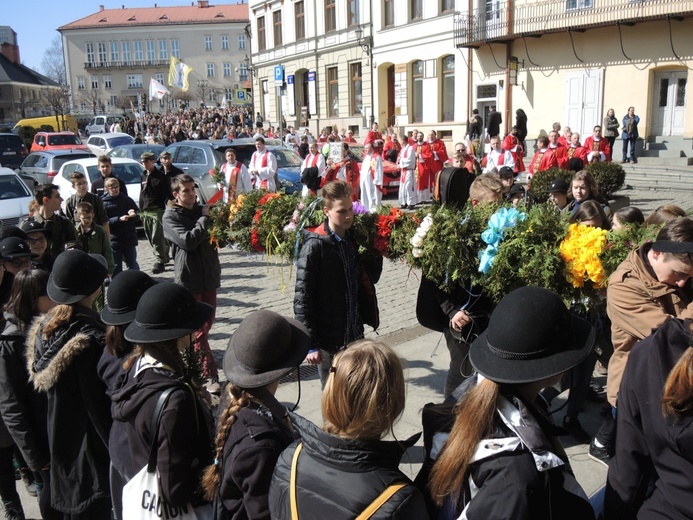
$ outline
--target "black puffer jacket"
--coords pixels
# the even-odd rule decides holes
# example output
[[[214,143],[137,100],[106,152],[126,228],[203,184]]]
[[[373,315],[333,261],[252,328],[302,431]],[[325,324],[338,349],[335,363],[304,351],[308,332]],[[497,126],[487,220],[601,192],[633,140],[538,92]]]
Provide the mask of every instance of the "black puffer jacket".
[[[182,285],[194,293],[200,293],[218,289],[220,285],[221,270],[217,250],[210,242],[207,228],[211,223],[210,219],[202,214],[202,209],[197,203],[189,210],[176,204],[172,204],[167,207],[163,217],[163,225],[164,237],[173,244],[174,268],[174,281]]]
[[[72,318],[69,323],[54,330],[48,338],[44,337],[43,330],[47,318],[37,320],[32,326],[27,336],[27,365],[31,381],[37,391],[47,393],[46,425],[49,439],[51,465],[50,469],[52,506],[61,512],[74,514],[83,512],[95,499],[109,497],[109,469],[108,438],[111,425],[110,401],[106,394],[106,387],[98,377],[96,368],[104,347],[105,330],[97,314],[89,309],[74,305]]]
[[[313,348],[320,348],[327,351],[335,351],[344,345],[344,333],[346,326],[346,281],[343,264],[333,237],[329,234],[327,220],[321,225],[311,230],[303,230],[303,245],[297,264],[297,269],[294,302],[295,317],[307,327],[311,337]],[[360,262],[359,280],[364,282],[363,275],[367,276],[371,288],[378,280],[382,271],[382,257],[372,263]],[[375,327],[372,318],[370,310],[366,310],[365,306],[369,299],[364,292],[364,284],[359,283],[359,309],[363,322]],[[348,238],[353,247],[358,250],[352,239]]]
[[[298,512],[300,520],[350,520],[357,517],[389,486],[396,483],[406,483],[405,487],[396,492],[371,518],[375,520],[381,519],[426,520],[428,516],[423,496],[413,484],[398,468],[402,456],[405,450],[416,442],[418,435],[403,442],[347,440],[324,432],[309,421],[295,414],[290,414],[292,422],[301,435],[303,447],[298,459],[296,484]],[[291,519],[290,498],[290,480],[292,460],[298,443],[294,443],[282,453],[275,469],[269,496],[272,519],[285,520]]]
[[[131,209],[137,211],[137,207],[135,201],[122,192],[115,197],[107,193],[103,197],[103,202],[108,218],[111,245],[115,247],[136,247],[138,242],[135,219],[129,219],[121,222],[120,217],[128,214]]]
[[[20,327],[17,319],[13,314],[6,312],[4,316],[6,323],[5,328],[0,337],[0,415],[11,436],[31,470],[37,472],[49,463],[48,441],[45,428],[45,424],[41,427],[45,413],[45,397],[36,393],[29,381],[26,365],[25,348],[25,333]]]

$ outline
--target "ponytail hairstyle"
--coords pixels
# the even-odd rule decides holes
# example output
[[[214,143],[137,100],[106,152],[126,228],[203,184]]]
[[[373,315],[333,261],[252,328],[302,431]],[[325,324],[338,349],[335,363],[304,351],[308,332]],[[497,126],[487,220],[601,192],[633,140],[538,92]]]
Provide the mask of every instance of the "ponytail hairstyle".
[[[202,490],[205,498],[210,501],[213,500],[216,491],[220,484],[224,446],[228,438],[231,427],[235,422],[238,412],[243,408],[249,405],[252,396],[245,390],[231,383],[227,383],[225,389],[226,397],[228,404],[219,416],[217,427],[217,433],[215,439],[215,458],[214,463],[210,465],[204,470],[201,482]]]
[[[455,408],[455,422],[448,438],[441,452],[432,469],[429,484],[431,495],[436,504],[441,506],[448,496],[456,505],[459,501],[460,495],[467,472],[480,441],[491,434],[499,393],[499,385],[491,380],[483,379],[462,398]]]
[[[370,340],[362,340],[350,344],[348,348],[335,356],[332,367],[322,395],[323,431],[347,439],[378,440],[392,432],[393,426],[404,410],[405,402],[405,387],[403,367],[400,359],[390,347],[383,343]]]
[[[666,380],[663,390],[661,402],[663,415],[670,418],[679,419],[684,415],[690,413],[693,409],[693,321],[689,323],[690,328],[688,340],[689,344],[688,347],[670,372]]]

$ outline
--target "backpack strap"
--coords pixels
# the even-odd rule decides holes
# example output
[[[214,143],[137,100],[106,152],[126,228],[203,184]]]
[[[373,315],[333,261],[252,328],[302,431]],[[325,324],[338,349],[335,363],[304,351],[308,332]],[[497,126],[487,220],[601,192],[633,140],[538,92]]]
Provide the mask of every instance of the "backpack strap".
[[[297,446],[293,456],[291,468],[290,487],[290,500],[291,516],[291,520],[299,520],[297,504],[296,481],[296,475],[298,458],[300,453],[302,449],[302,443],[299,443]]]
[[[150,429],[151,438],[147,471],[152,474],[156,468],[157,460],[157,451],[158,447],[157,442],[157,435],[163,411],[170,396],[178,387],[170,387],[163,391],[158,398],[152,417]]]
[[[382,492],[355,520],[366,520],[370,519],[372,515],[376,513],[380,507],[386,503],[391,497],[406,485],[405,483],[396,483],[391,485]]]

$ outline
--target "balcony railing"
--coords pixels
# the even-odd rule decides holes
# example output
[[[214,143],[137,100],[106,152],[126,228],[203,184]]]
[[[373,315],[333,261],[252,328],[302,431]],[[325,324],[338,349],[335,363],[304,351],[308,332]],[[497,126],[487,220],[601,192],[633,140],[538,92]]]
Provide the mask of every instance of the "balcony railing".
[[[518,1],[493,1],[468,13],[456,13],[454,20],[454,42],[456,47],[478,47],[487,42],[512,40],[523,36],[538,35],[570,29],[577,30],[626,22],[662,19],[668,16],[693,16],[693,0],[546,0],[535,2],[530,0]]]
[[[107,69],[130,68],[153,68],[168,67],[170,64],[170,60],[146,60],[136,61],[132,60],[130,61],[84,62],[84,69]]]

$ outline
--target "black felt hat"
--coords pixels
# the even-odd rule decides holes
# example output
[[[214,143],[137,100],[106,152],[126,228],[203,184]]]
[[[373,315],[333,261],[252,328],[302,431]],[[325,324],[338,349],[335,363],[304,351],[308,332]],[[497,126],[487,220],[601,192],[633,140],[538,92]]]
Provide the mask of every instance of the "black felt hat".
[[[553,181],[549,187],[548,190],[549,193],[560,192],[567,192],[569,188],[568,184],[564,179],[558,178]]]
[[[188,289],[172,282],[161,282],[154,285],[143,294],[138,303],[134,320],[124,332],[125,339],[133,343],[152,343],[171,340],[183,337],[196,331],[211,317],[214,311],[213,307],[207,304],[196,301]]]
[[[131,269],[122,272],[115,277],[109,287],[107,297],[108,302],[101,312],[101,318],[104,323],[108,325],[125,325],[130,323],[135,319],[137,304],[144,293],[156,283],[150,276],[140,270]]]
[[[562,300],[553,292],[537,287],[524,287],[515,290],[506,296],[496,307],[491,315],[488,327],[473,343],[470,350],[470,360],[475,369],[486,378],[499,383],[521,384],[537,381],[563,373],[585,359],[592,349],[595,342],[595,330],[590,323],[569,312]]]
[[[50,238],[51,233],[49,229],[46,228],[45,224],[40,223],[32,218],[28,218],[28,219],[21,223],[20,228],[23,232],[27,234],[37,232],[42,232],[48,238]]]
[[[229,381],[240,387],[249,389],[261,387],[276,381],[298,366],[305,358],[311,346],[310,336],[306,327],[295,319],[287,318],[268,310],[259,310],[252,313],[242,321],[231,338],[223,359],[223,369]]]
[[[25,240],[28,238],[27,234],[18,227],[10,225],[0,227],[0,241],[6,238],[11,237],[17,237],[23,239],[21,240]]]
[[[16,259],[25,257],[36,258],[38,255],[31,253],[30,247],[27,241],[15,236],[11,236],[0,240],[0,257],[2,260],[11,261]]]
[[[80,250],[75,249],[62,252],[56,257],[47,287],[47,294],[52,301],[61,304],[74,304],[93,294],[103,283],[108,271],[105,258],[97,254],[89,254]]]

